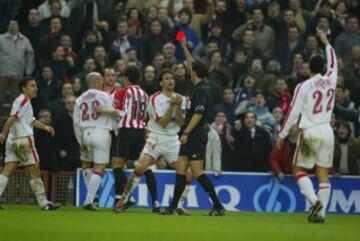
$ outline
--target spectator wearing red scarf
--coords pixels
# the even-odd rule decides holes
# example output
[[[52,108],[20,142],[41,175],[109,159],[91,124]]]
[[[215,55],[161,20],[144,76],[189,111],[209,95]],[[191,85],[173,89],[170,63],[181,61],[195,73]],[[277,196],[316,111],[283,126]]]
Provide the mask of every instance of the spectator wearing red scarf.
[[[282,77],[278,77],[275,82],[275,89],[274,93],[270,95],[267,104],[268,102],[268,107],[271,112],[276,108],[280,108],[283,112],[285,116],[288,112],[290,105],[291,101],[291,97],[288,90],[288,85],[286,79]]]

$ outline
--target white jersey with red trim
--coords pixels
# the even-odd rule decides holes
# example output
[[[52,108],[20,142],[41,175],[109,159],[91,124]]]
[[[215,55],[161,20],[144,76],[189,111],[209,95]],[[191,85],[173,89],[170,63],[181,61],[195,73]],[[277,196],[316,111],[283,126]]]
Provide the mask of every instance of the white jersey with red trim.
[[[120,115],[121,119],[119,122],[118,128],[144,129],[146,125],[146,110],[149,98],[145,91],[141,89],[138,85],[130,85],[120,90],[115,94],[116,109],[120,110]]]
[[[103,114],[99,114],[93,109],[98,106],[106,109],[113,108],[113,102],[110,96],[105,92],[94,89],[88,90],[79,97],[76,100],[73,117],[74,126],[85,128],[90,127],[112,130],[113,128],[113,119],[111,116]]]
[[[23,94],[20,94],[14,101],[12,105],[11,114],[9,115],[16,117],[16,120],[10,128],[9,133],[9,138],[13,139],[21,137],[32,136],[33,136],[33,126],[32,124],[35,119],[34,118],[33,113],[33,109],[29,98]]]
[[[112,105],[115,109],[116,107],[116,100],[115,98],[116,90],[114,89],[110,91],[105,91],[105,93],[107,93],[110,97],[112,101]],[[120,120],[120,116],[116,116],[118,117],[112,117],[113,121],[113,128],[111,129],[116,130],[118,125],[118,124]]]
[[[164,116],[168,109],[170,105],[170,98],[166,96],[161,92],[157,92],[150,97],[150,102],[147,110],[149,114],[148,130],[152,133],[156,134],[165,135],[175,135],[179,132],[181,127],[176,123],[176,115],[175,108],[171,118],[171,119],[166,128],[164,128],[157,123],[157,120]],[[182,96],[183,100],[181,108],[184,116],[186,109],[186,98]]]
[[[297,85],[291,105],[283,127],[279,134],[280,138],[285,138],[288,134],[291,127],[299,121],[299,127],[302,129],[312,128],[316,126],[328,123],[330,124],[331,116],[333,111],[335,100],[335,93],[337,78],[337,71],[338,73],[336,57],[334,50],[329,44],[326,48],[327,66],[327,70],[325,75],[318,74],[303,82]]]

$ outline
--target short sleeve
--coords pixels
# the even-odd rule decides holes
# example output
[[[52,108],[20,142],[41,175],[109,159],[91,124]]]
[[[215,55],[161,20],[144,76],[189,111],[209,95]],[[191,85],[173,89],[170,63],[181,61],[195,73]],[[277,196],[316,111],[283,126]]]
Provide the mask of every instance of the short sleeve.
[[[194,98],[194,112],[200,114],[202,114],[206,112],[208,110],[206,110],[208,103],[207,94],[205,90],[200,88],[196,90]]]
[[[26,96],[23,97],[25,98],[20,99],[16,99],[13,104],[12,107],[10,115],[11,116],[18,118],[21,116],[23,108],[27,103],[29,100],[30,99]]]

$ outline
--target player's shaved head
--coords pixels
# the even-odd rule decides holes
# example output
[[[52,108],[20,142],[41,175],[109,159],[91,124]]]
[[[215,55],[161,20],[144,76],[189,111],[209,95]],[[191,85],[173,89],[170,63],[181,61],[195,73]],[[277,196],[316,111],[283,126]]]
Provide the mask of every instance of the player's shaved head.
[[[90,89],[91,88],[100,90],[102,89],[103,79],[102,75],[100,73],[96,72],[90,72],[86,77],[86,81],[88,84]]]

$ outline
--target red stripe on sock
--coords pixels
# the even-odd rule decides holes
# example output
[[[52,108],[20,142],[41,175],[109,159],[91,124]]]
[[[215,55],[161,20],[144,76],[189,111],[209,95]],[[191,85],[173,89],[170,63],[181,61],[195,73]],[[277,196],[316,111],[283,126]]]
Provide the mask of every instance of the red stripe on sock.
[[[297,181],[306,176],[308,175],[304,172],[300,172],[298,173],[297,173],[295,177],[296,181]]]
[[[102,174],[98,172],[94,171],[93,173],[101,177],[102,177]]]

